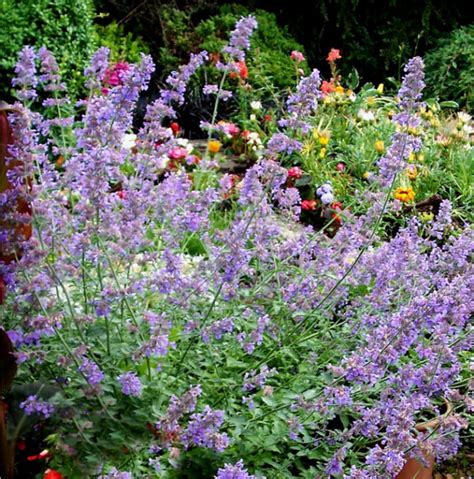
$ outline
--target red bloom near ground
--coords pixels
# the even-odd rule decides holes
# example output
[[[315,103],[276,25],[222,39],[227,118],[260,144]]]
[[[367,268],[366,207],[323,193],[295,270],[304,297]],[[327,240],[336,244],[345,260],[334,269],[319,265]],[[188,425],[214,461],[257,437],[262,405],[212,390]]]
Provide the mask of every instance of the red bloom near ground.
[[[65,479],[63,475],[57,471],[52,469],[48,469],[45,473],[43,479]]]

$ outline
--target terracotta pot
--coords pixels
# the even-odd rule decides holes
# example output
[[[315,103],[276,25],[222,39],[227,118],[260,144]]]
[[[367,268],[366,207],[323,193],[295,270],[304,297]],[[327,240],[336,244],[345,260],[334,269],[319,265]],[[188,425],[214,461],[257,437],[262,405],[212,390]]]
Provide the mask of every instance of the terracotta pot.
[[[434,456],[430,455],[425,456],[426,464],[425,464],[414,458],[409,458],[400,472],[395,479],[432,479],[435,460]],[[416,425],[416,429],[421,432],[425,432],[429,430],[437,429],[439,427],[440,419],[449,415],[452,411],[453,407],[449,402],[446,401],[446,411],[442,416]]]

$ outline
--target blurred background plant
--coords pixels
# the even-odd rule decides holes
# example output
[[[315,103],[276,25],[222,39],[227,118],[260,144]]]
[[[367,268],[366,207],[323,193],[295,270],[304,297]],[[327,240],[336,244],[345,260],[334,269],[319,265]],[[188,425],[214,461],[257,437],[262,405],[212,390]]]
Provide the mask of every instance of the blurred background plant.
[[[455,30],[446,38],[440,39],[435,48],[431,50],[426,54],[425,58],[428,93],[446,100],[452,100],[457,102],[460,107],[472,111],[474,107],[473,84],[474,86],[474,25],[469,25]]]

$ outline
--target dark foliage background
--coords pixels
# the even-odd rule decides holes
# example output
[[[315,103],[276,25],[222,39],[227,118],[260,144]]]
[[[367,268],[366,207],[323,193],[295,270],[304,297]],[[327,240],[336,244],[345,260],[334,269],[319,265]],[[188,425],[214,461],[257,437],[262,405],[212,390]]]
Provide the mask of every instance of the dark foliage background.
[[[404,61],[415,53],[423,54],[436,45],[438,40],[456,28],[474,22],[473,14],[467,12],[466,2],[459,0],[448,1],[444,0],[390,0],[386,1],[368,0],[323,0],[319,1],[297,0],[247,0],[235,3],[252,8],[260,8],[276,14],[277,18],[305,48],[310,65],[320,67],[324,65],[324,58],[331,47],[341,49],[347,69],[355,67],[364,81],[382,82],[387,76],[399,77],[399,70]],[[166,41],[163,37],[163,6],[190,11],[193,25],[216,13],[221,5],[229,2],[213,0],[97,0],[98,10],[110,12],[110,17],[126,25],[127,29],[141,35],[153,50],[162,47]]]

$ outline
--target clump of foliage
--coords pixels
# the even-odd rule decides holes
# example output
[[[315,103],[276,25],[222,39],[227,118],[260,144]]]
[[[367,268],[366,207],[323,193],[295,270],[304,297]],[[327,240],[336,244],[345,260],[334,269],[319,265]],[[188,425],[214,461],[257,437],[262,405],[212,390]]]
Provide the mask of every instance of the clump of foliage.
[[[77,95],[82,86],[82,72],[95,48],[94,20],[95,12],[92,0],[73,2],[66,0],[26,0],[19,2],[12,0],[3,0],[0,4],[0,50],[2,54],[0,60],[0,79],[1,87],[0,94],[8,99],[10,88],[10,80],[17,57],[17,52],[25,45],[45,46],[53,52],[57,58],[62,72],[68,83],[71,96]]]
[[[162,16],[163,24],[163,40],[165,45],[161,48],[160,53],[159,63],[164,72],[168,72],[186,60],[190,51],[198,51],[203,49],[216,56],[225,44],[229,32],[240,16],[250,14],[249,9],[240,5],[223,5],[217,13],[201,21],[194,21],[191,14],[172,8],[164,8]],[[289,34],[287,29],[278,23],[275,15],[263,10],[255,10],[254,14],[260,27],[251,40],[251,48],[246,60],[249,71],[249,78],[255,89],[273,87],[279,90],[287,89],[295,84],[295,66],[288,61],[288,57],[293,50],[304,51],[303,47]]]
[[[427,84],[431,93],[445,99],[453,100],[459,103],[459,105],[470,110],[474,110],[474,97],[473,93],[474,77],[474,24],[453,31],[450,36],[439,41],[436,47],[425,56],[426,66]]]
[[[114,21],[104,26],[98,25],[96,27],[96,44],[109,48],[111,53],[110,56],[111,61],[116,62],[122,61],[135,62],[140,61],[140,53],[149,53],[149,47],[140,36],[135,35],[130,32],[126,32],[123,26]]]

